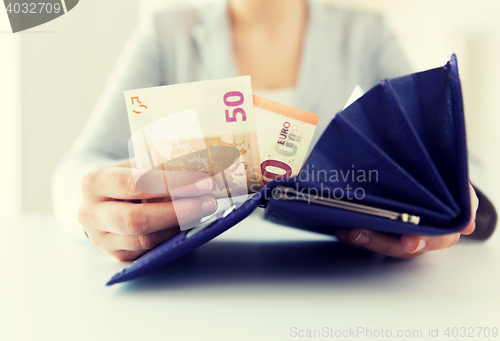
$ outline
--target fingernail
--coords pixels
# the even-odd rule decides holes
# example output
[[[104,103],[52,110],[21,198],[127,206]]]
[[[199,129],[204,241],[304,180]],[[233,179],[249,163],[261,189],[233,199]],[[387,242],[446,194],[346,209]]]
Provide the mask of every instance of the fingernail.
[[[195,184],[196,189],[197,189],[202,192],[209,192],[212,190],[213,186],[213,182],[212,178],[203,178],[205,179],[198,180]]]
[[[361,230],[357,236],[353,240],[354,243],[359,244],[367,244],[370,240],[370,238],[367,232],[363,230]]]
[[[218,204],[215,198],[208,198],[202,203],[201,208],[204,213],[208,215],[214,213],[217,209]]]
[[[412,253],[415,253],[420,251],[424,249],[426,245],[426,242],[424,240],[420,239],[417,247]]]

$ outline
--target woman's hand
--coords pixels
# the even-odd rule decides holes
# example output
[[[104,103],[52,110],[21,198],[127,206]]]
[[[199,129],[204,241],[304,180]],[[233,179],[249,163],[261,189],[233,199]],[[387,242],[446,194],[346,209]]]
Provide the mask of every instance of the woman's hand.
[[[469,184],[471,203],[471,219],[467,225],[461,232],[439,236],[421,236],[408,234],[397,237],[382,233],[373,231],[357,229],[345,230],[347,229],[339,229],[336,234],[339,241],[351,246],[364,248],[387,256],[406,259],[421,255],[426,252],[444,249],[455,245],[458,241],[461,234],[468,235],[474,232],[476,213],[479,202],[473,187]]]
[[[215,212],[217,208],[217,203],[214,197],[207,194],[212,191],[214,184],[213,179],[203,173],[195,172],[175,172],[151,171],[141,177],[137,183],[128,160],[119,164],[108,166],[103,166],[88,174],[83,178],[81,186],[82,196],[82,203],[78,213],[78,219],[84,228],[91,242],[103,251],[122,261],[134,260],[149,250],[179,233],[179,224],[194,221]],[[172,201],[140,203],[144,199],[162,198],[175,196],[175,209]],[[165,179],[170,188],[165,188]]]

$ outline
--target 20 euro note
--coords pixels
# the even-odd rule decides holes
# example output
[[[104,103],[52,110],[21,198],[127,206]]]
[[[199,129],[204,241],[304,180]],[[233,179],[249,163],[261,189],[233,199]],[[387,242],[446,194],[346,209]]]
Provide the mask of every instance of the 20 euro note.
[[[262,186],[256,127],[256,121],[249,76],[238,77],[125,91],[125,97],[131,130],[130,148],[135,156],[135,164],[137,177],[143,176],[148,170],[160,170],[168,172],[189,171],[204,172],[213,177],[215,184],[213,195],[218,198],[228,198],[233,205],[233,198],[238,198],[237,202],[244,202],[251,191]],[[170,190],[174,184],[169,184],[166,176],[165,185]],[[175,207],[175,197],[161,200],[172,200]]]
[[[319,119],[319,115],[301,110],[254,95],[254,103],[258,129],[257,133],[262,174],[264,183],[269,182],[278,177],[290,177],[298,174],[307,156],[307,152],[315,131]]]

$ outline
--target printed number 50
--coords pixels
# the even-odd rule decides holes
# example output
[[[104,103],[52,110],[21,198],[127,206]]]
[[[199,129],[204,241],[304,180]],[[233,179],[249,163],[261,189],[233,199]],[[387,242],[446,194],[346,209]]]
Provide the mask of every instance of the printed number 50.
[[[224,102],[226,106],[231,107],[237,107],[244,103],[244,97],[242,93],[238,91],[233,91],[225,94],[224,97]],[[240,121],[246,121],[246,114],[243,108],[234,108],[231,114],[229,110],[225,110],[226,122],[237,122],[237,114],[241,114],[242,120]]]

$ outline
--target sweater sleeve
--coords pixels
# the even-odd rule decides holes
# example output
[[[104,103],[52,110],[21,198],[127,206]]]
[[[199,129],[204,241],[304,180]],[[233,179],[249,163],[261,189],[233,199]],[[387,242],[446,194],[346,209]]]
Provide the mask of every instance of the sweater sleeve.
[[[81,202],[80,183],[83,176],[98,166],[117,162],[119,160],[129,158],[128,151],[128,142],[130,134],[123,90],[162,85],[164,82],[161,63],[162,59],[160,47],[157,40],[154,18],[149,18],[138,26],[125,46],[87,122],[69,150],[58,163],[54,171],[52,181],[52,198],[55,216],[60,226],[71,234],[80,238],[86,238],[82,227],[77,220],[77,213]]]
[[[376,74],[377,83],[381,79],[393,78],[403,76],[414,72],[399,43],[396,37],[390,28],[385,18],[380,14],[377,21],[378,41],[377,46],[374,46],[375,51],[375,58],[374,63]]]

